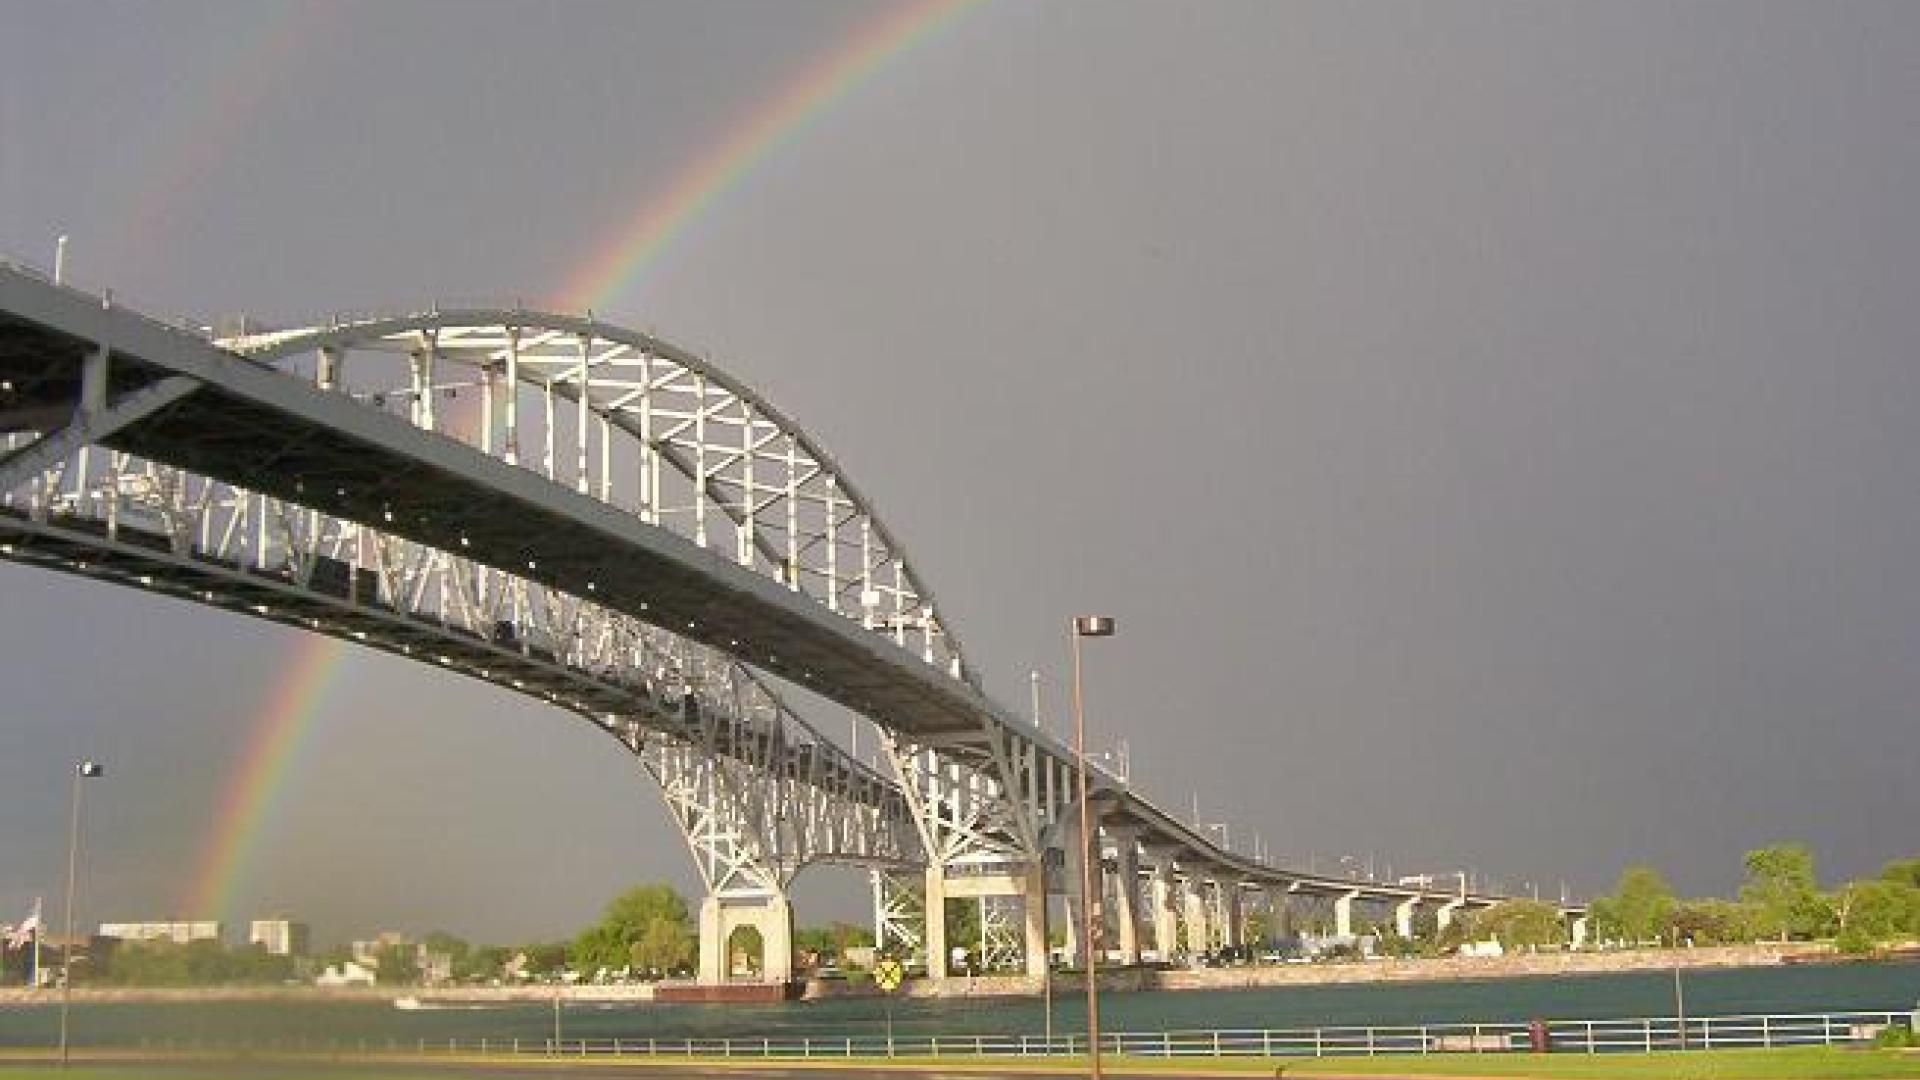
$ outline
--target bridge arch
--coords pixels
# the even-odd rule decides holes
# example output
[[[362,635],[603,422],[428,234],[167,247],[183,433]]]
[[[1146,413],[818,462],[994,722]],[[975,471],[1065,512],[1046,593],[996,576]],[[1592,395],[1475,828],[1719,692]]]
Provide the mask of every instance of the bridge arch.
[[[492,308],[342,320],[320,327],[225,338],[155,322],[17,267],[0,265],[0,556],[196,599],[388,648],[524,690],[603,724],[651,762],[718,906],[778,912],[793,869],[823,857],[926,870],[917,895],[893,896],[875,881],[883,928],[964,898],[1023,897],[1025,917],[983,953],[1020,938],[1030,973],[1043,957],[1048,866],[1105,867],[1111,843],[1129,926],[1137,930],[1142,855],[1150,862],[1156,935],[1171,938],[1176,895],[1202,943],[1234,929],[1243,886],[1338,897],[1444,901],[1443,911],[1494,899],[1422,885],[1366,883],[1280,867],[1232,851],[1098,767],[1085,804],[1072,791],[1073,753],[1048,733],[986,698],[894,535],[805,432],[705,361],[647,335],[569,316]],[[894,779],[885,791],[850,757],[753,693],[757,668],[806,686],[881,725]],[[927,918],[919,943],[936,978],[946,969],[944,920]],[[470,427],[439,415],[444,403],[481,401]],[[1092,834],[1075,819],[1095,808]]]
[[[535,310],[472,308],[391,316],[335,319],[326,325],[225,338],[221,345],[276,367],[310,373],[316,382],[561,482],[718,551],[904,647],[969,685],[978,684],[954,630],[940,615],[932,591],[874,505],[812,436],[763,397],[700,355],[643,332],[587,318]],[[451,423],[449,407],[464,395],[470,416]]]

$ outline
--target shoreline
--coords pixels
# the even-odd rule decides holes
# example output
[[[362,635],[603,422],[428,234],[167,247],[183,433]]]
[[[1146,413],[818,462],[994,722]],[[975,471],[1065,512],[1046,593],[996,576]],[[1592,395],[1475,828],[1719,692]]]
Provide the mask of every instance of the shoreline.
[[[1537,977],[1570,977],[1629,973],[1769,967],[1793,963],[1848,962],[1826,945],[1794,943],[1693,948],[1521,954],[1492,958],[1440,958],[1178,970],[1130,969],[1100,973],[1099,988],[1109,992],[1261,989],[1298,986],[1439,983]],[[250,1002],[379,1003],[411,998],[431,1008],[472,1004],[653,1004],[654,984],[609,986],[415,987],[320,988],[307,986],[175,988],[75,988],[72,1001],[84,1004]],[[907,983],[905,995],[920,999],[970,999],[1038,996],[1042,991],[1040,979],[1024,976],[955,976],[939,984],[920,978]],[[871,983],[813,979],[804,982],[804,1001],[881,996]],[[9,988],[0,991],[0,1007],[58,1005],[57,992]],[[1053,992],[1069,992],[1083,985],[1078,975],[1055,975]],[[1911,958],[1891,955],[1868,959],[1896,962]]]
[[[1340,963],[1169,970],[1132,969],[1100,973],[1099,988],[1108,992],[1148,991],[1243,990],[1306,986],[1441,983],[1539,977],[1566,977],[1653,972],[1774,967],[1796,963],[1834,963],[1848,960],[1821,943],[1771,944],[1689,948],[1519,954],[1497,957],[1399,959]],[[908,984],[908,996],[932,998],[1024,997],[1040,994],[1040,981],[1026,976],[955,977],[939,988],[922,980]],[[1079,975],[1055,975],[1052,988],[1055,994],[1081,989],[1083,981]],[[852,989],[822,996],[862,996]],[[1896,962],[1910,958],[1891,955],[1873,959]]]

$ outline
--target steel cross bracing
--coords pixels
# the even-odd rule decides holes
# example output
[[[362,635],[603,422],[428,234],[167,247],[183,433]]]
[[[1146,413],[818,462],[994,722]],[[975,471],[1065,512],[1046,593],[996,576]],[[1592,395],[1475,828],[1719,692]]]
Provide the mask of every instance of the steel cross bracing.
[[[936,614],[931,595],[866,501],[809,437],[755,395],[703,361],[650,336],[539,313],[458,311],[242,337],[224,345],[291,370],[311,370],[317,382],[456,438],[688,537],[780,582],[962,679],[968,676],[959,646]],[[887,749],[921,829],[921,842],[939,865],[1033,855],[1068,796],[1063,760],[1054,759],[1044,783],[1036,747],[1019,732],[988,723],[933,742],[888,738]]]
[[[574,711],[620,739],[658,782],[712,891],[782,889],[798,869],[814,860],[909,866],[920,861],[917,837],[893,784],[824,739],[748,669],[722,654],[592,604],[444,552],[120,452],[77,453],[0,497],[0,557],[139,587],[325,633],[446,667]],[[10,449],[25,440],[16,432],[0,443]]]
[[[917,837],[894,785],[823,738],[745,666],[721,653],[578,597],[436,548],[119,451],[103,451],[71,433],[105,424],[71,424],[49,438],[15,430],[5,435],[0,464],[16,482],[0,494],[0,555],[184,596],[432,661],[578,711],[622,739],[659,783],[712,894],[732,895],[782,892],[799,868],[818,859],[876,865],[912,865],[920,862]],[[146,413],[148,399],[181,397],[178,378],[127,395]]]
[[[280,529],[292,549],[354,546],[323,557],[376,573],[381,586],[504,655],[492,621],[511,624],[524,661],[541,640],[558,655],[586,655],[564,632],[579,618],[632,621],[608,640],[644,637],[643,625],[705,648],[695,700],[730,692],[714,671],[766,672],[835,700],[879,725],[915,840],[893,845],[942,870],[992,875],[1041,864],[1071,814],[1070,750],[983,696],[929,591],[865,498],[797,426],[706,361],[650,336],[588,319],[511,309],[431,312],[213,342],[0,265],[0,415],[12,430],[41,436],[0,460],[0,487],[17,488],[58,468],[89,477],[108,466],[85,463],[110,448],[235,486],[216,531],[222,544],[245,532]],[[1297,891],[1484,904],[1498,898],[1427,887],[1362,883],[1263,864],[1225,849],[1095,765],[1093,789],[1101,829],[1175,855],[1182,876],[1278,885]],[[805,858],[767,853],[794,849],[778,833],[723,827],[723,817],[756,813],[727,761],[767,766],[735,752],[718,756],[711,775],[674,762],[668,798],[717,889],[769,887]],[[191,510],[195,480],[184,479],[174,515]],[[292,574],[332,574],[289,561]]]

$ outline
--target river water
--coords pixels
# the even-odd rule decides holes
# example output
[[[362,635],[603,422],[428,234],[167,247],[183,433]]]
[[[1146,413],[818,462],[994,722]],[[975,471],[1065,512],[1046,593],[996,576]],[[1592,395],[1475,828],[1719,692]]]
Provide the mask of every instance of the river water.
[[[1409,984],[1360,984],[1223,991],[1104,993],[1101,1000],[1103,1028],[1110,1031],[1299,1027],[1672,1016],[1674,987],[1671,973],[1630,973]],[[71,1036],[77,1045],[139,1045],[143,1040],[265,1044],[440,1040],[542,1040],[554,1030],[551,1006],[520,1004],[444,1010],[400,1011],[384,1003],[231,1002],[182,1004],[75,1004]],[[1793,966],[1689,972],[1683,976],[1688,1015],[1914,1009],[1920,1000],[1920,962]],[[567,1039],[878,1035],[884,1030],[886,1004],[869,998],[775,1006],[574,1005],[562,1011],[563,1033]],[[1045,1023],[1039,1000],[948,1000],[901,1000],[892,1006],[898,1034],[1039,1034]],[[37,1005],[0,1008],[0,1046],[50,1045],[56,1038],[57,1008]],[[1066,1033],[1085,1025],[1079,998],[1060,998],[1054,1004],[1055,1030]]]

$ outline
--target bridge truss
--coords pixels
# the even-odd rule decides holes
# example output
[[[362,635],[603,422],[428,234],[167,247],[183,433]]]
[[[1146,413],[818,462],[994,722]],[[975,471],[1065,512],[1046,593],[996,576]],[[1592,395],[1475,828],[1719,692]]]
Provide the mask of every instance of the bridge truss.
[[[871,503],[801,428],[707,360],[646,333],[553,312],[480,309],[341,319],[324,326],[222,338],[181,332],[14,269],[0,269],[0,556],[147,588],[360,642],[493,682],[584,716],[618,738],[657,780],[703,874],[702,979],[725,978],[721,945],[734,925],[753,924],[775,945],[790,938],[786,886],[813,861],[876,867],[880,930],[926,954],[931,974],[945,973],[944,901],[979,897],[985,960],[1043,964],[1047,897],[1086,858],[1105,871],[1119,953],[1137,958],[1144,925],[1166,956],[1183,926],[1189,950],[1233,944],[1246,888],[1415,906],[1484,906],[1494,898],[1346,881],[1267,866],[1226,850],[1096,768],[1097,836],[1077,837],[1068,749],[987,699],[931,592]],[[875,726],[893,775],[882,777],[841,749],[791,703],[822,709],[825,698]],[[766,973],[782,977],[790,959],[770,947]]]

